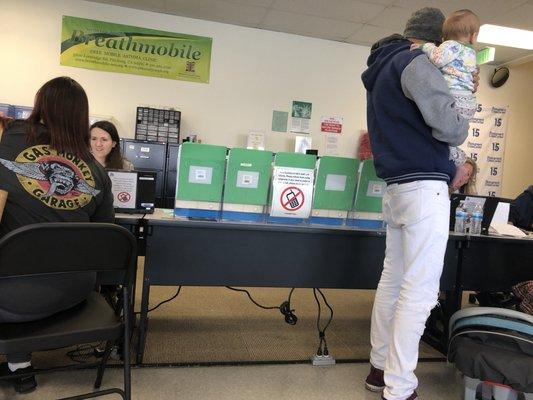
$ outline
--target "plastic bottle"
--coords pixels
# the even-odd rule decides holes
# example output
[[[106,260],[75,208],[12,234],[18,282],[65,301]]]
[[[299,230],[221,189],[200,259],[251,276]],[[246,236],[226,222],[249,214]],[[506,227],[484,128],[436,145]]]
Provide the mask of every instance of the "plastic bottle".
[[[474,207],[472,214],[472,224],[470,232],[472,234],[481,234],[481,226],[483,218],[483,209],[482,205],[478,203]]]
[[[467,213],[464,205],[464,201],[461,201],[457,207],[455,213],[455,221],[454,232],[459,233],[464,233],[465,231],[465,222],[467,217]]]

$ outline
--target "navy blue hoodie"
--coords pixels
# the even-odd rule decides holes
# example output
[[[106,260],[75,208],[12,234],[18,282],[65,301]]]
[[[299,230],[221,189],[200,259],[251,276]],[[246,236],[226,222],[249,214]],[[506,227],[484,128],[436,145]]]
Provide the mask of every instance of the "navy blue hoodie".
[[[468,121],[460,116],[454,108],[454,101],[440,72],[420,50],[410,50],[411,43],[397,34],[374,45],[367,62],[368,68],[361,76],[367,92],[367,119],[369,135],[377,174],[389,184],[410,182],[417,180],[437,180],[449,182],[455,173],[455,166],[449,159],[449,145],[458,146],[466,139],[468,132]]]

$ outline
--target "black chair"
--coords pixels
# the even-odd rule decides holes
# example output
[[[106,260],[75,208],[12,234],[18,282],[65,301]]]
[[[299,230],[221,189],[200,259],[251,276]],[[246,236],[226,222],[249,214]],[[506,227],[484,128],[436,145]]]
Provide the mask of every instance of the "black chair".
[[[85,399],[103,396],[114,393],[127,400],[131,400],[130,337],[130,319],[132,314],[130,297],[137,257],[136,241],[133,235],[126,229],[117,225],[101,223],[44,223],[25,226],[9,233],[0,240],[0,279],[12,277],[33,276],[57,273],[63,274],[85,272],[94,272],[105,275],[105,281],[121,285],[122,304],[119,310],[114,310],[99,293],[93,292],[86,301],[73,308],[34,322],[0,324],[0,354],[25,353],[61,348],[81,344],[106,341],[106,346],[101,362],[92,364],[81,364],[38,370],[31,373],[8,376],[12,378],[23,378],[31,375],[68,369],[86,368],[90,366],[97,366],[98,370],[93,392],[68,398],[69,399]],[[116,388],[104,390],[99,390],[106,364],[113,346],[119,339],[123,339],[124,383],[124,390]]]

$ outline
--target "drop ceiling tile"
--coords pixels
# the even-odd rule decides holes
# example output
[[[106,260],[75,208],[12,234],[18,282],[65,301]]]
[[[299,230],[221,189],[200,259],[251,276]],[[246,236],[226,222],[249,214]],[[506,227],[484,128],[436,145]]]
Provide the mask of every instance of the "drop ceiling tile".
[[[330,0],[326,1],[322,0],[276,0],[272,6],[273,9],[307,15],[310,15],[347,21],[360,22],[364,22],[377,16],[385,7],[384,5],[369,3],[357,0]]]
[[[524,3],[525,0],[508,0],[504,1],[498,0],[396,0],[393,4],[396,6],[409,9],[413,12],[424,7],[435,7],[441,9],[445,15],[447,15],[454,11],[467,8],[475,12],[479,16],[481,20],[487,19],[500,16],[519,6]]]
[[[220,0],[167,0],[167,12],[172,14],[189,17],[239,25],[250,26],[256,26],[262,21],[267,9],[262,7],[232,3]]]
[[[374,4],[379,4],[387,6],[392,4],[396,0],[361,0],[361,1]]]
[[[376,17],[368,22],[372,25],[377,26],[388,28],[401,33],[404,29],[406,22],[411,15],[413,10],[394,6],[392,6],[387,8]]]
[[[414,11],[415,10],[425,7],[435,7],[435,1],[427,0],[396,0],[391,4],[394,6],[405,8],[409,9]]]
[[[275,10],[271,10],[267,14],[263,22],[259,27],[263,28],[278,31],[291,33],[308,36],[336,40],[346,38],[362,26],[361,24],[318,17]]]
[[[533,30],[533,4],[526,4],[520,6],[505,14],[501,16],[495,21],[499,22],[498,24],[500,25],[529,30]]]
[[[264,7],[268,8],[269,7],[273,4],[274,0],[224,0],[230,3],[232,3],[244,5],[250,5]]]
[[[92,0],[92,2],[100,3],[118,6],[155,12],[166,12],[166,0]]]
[[[364,25],[361,29],[357,31],[345,40],[350,43],[366,45],[371,45],[383,38],[393,34],[394,33],[398,33],[391,29],[387,28],[369,25]]]

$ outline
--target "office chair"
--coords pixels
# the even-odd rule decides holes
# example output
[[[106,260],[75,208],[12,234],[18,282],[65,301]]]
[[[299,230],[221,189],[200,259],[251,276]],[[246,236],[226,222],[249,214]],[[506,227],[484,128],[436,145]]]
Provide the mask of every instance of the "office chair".
[[[36,369],[31,373],[8,376],[11,378],[22,378],[37,374],[61,370],[85,368],[90,365],[98,367],[96,379],[93,392],[62,399],[76,400],[105,396],[113,393],[121,395],[123,399],[131,400],[130,335],[131,301],[130,297],[137,257],[136,241],[133,235],[126,229],[117,225],[102,223],[61,223],[32,224],[22,227],[9,233],[0,239],[0,279],[16,277],[87,272],[95,272],[105,276],[105,281],[122,286],[122,304],[118,310],[114,310],[99,293],[92,292],[87,300],[72,308],[38,321],[19,323],[0,323],[0,354],[25,353],[55,349],[80,344],[106,341],[106,346],[101,362],[92,364],[79,364],[40,370]],[[99,390],[107,361],[114,343],[120,339],[123,339],[124,389]]]

